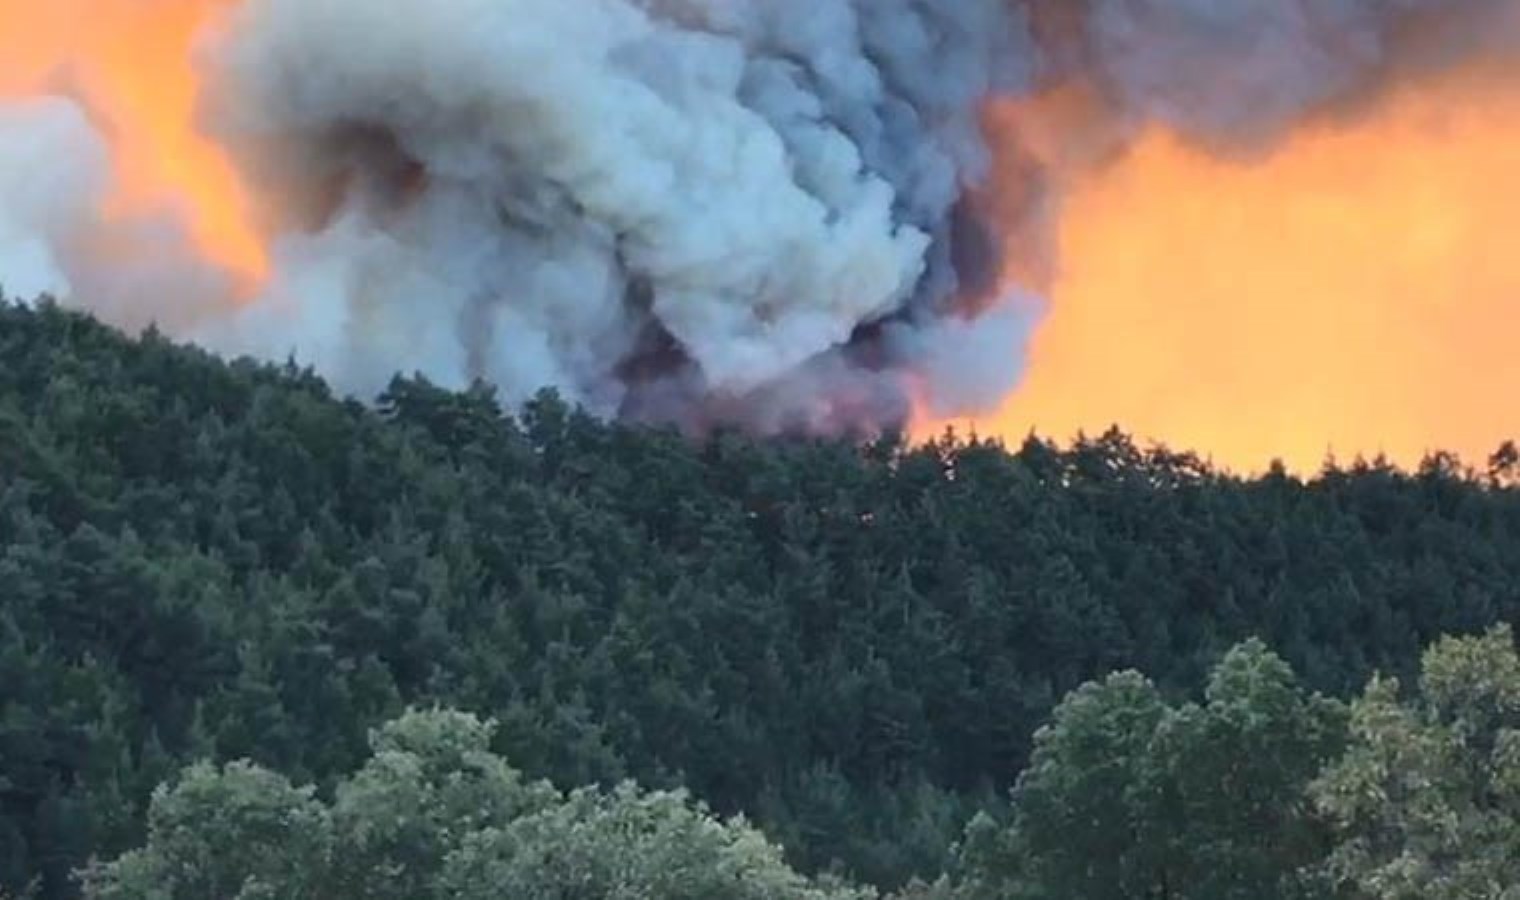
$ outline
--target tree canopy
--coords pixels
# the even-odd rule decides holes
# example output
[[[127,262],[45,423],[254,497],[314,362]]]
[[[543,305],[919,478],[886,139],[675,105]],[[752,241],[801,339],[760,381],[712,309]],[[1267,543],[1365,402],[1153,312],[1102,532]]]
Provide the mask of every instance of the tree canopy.
[[[679,792],[645,793],[626,783],[609,792],[583,788],[563,796],[544,783],[530,783],[488,748],[491,725],[468,715],[441,711],[411,711],[380,729],[372,738],[372,755],[355,775],[338,784],[335,801],[327,805],[281,776],[249,763],[193,766],[174,783],[156,790],[150,806],[147,844],[108,863],[94,865],[84,874],[85,896],[102,900],[182,900],[280,898],[284,900],[430,900],[601,898],[608,900],[731,898],[735,900],[848,900],[865,896],[843,888],[821,888],[787,868],[775,846],[741,820],[719,821]]]
[[[631,778],[645,799],[684,789],[724,820],[741,813],[781,846],[796,872],[832,871],[887,888],[946,870],[965,822],[981,811],[1002,822],[1016,778],[1042,744],[1033,736],[1067,692],[1121,670],[1144,672],[1092,690],[1132,695],[1134,765],[1169,787],[1152,802],[1201,811],[1218,800],[1182,776],[1220,772],[1217,757],[1164,756],[1168,740],[1256,741],[1223,700],[1195,696],[1223,654],[1253,636],[1297,674],[1279,715],[1319,717],[1313,696],[1351,698],[1375,671],[1411,683],[1426,644],[1520,618],[1520,500],[1505,453],[1476,473],[1441,455],[1411,473],[1375,461],[1328,467],[1315,478],[1231,476],[1188,454],[1140,445],[1116,431],[1061,447],[1033,437],[1018,447],[954,436],[916,447],[891,434],[870,442],[752,439],[726,432],[695,437],[589,417],[549,393],[511,414],[482,385],[453,390],[401,377],[373,405],[339,397],[301,368],[224,361],[150,333],[133,339],[50,304],[31,309],[0,304],[0,887],[18,892],[35,879],[45,899],[72,895],[72,873],[90,857],[113,858],[149,839],[153,790],[199,760],[221,779],[281,775],[336,817],[339,786],[370,759],[369,732],[413,707],[470,710],[500,722],[488,749],[528,779],[588,793],[584,817]],[[1313,758],[1330,731],[1292,751]],[[1279,792],[1302,775],[1270,773]],[[1293,831],[1276,852],[1296,854]]]
[[[1459,900],[1463,898],[1520,899],[1520,659],[1507,624],[1479,639],[1442,639],[1425,654],[1417,697],[1402,701],[1396,679],[1376,678],[1352,705],[1351,749],[1313,784],[1313,798],[1336,825],[1341,838],[1326,867],[1334,876],[1374,900]]]
[[[1520,728],[1520,657],[1507,625],[1480,637],[1442,640],[1424,656],[1421,697],[1400,701],[1382,677],[1349,705],[1304,690],[1287,664],[1254,639],[1232,649],[1211,672],[1203,703],[1168,704],[1144,676],[1128,671],[1082,685],[1057,705],[1012,793],[1006,823],[980,812],[967,827],[956,867],[931,884],[915,880],[891,900],[1286,900],[1509,900],[1520,895]],[[876,900],[878,891],[796,873],[776,845],[742,819],[719,820],[683,791],[644,792],[632,783],[562,792],[527,779],[489,748],[492,724],[458,712],[411,710],[373,733],[369,760],[338,783],[330,802],[253,763],[196,764],[152,795],[146,845],[82,872],[89,900],[192,900],[210,897],[303,900],[492,900],[496,898]]]
[[[1232,649],[1209,676],[1205,702],[1169,705],[1148,679],[1135,672],[1119,673],[1076,690],[1055,709],[1051,723],[1035,734],[1033,756],[1013,790],[1013,820],[1005,834],[989,837],[985,821],[972,830],[977,895],[992,898],[1123,900],[1145,898],[1173,900],[1270,900],[1324,896],[1312,867],[1326,856],[1331,844],[1329,830],[1309,806],[1306,788],[1323,767],[1337,758],[1345,743],[1346,711],[1342,704],[1302,690],[1289,666],[1255,640]]]

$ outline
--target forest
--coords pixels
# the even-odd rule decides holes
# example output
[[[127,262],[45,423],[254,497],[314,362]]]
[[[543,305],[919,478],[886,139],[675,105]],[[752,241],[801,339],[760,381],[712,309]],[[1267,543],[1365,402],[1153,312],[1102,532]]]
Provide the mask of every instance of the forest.
[[[1017,448],[963,434],[930,441],[760,440],[599,421],[548,392],[512,413],[482,384],[458,392],[401,376],[373,403],[341,398],[304,368],[224,360],[149,332],[134,339],[58,306],[0,304],[0,894],[9,898],[758,898],[979,899],[1520,898],[1520,665],[1510,624],[1520,618],[1520,453],[1508,444],[1475,465],[1436,453],[1411,472],[1378,460],[1332,461],[1306,479],[1274,466],[1257,478],[1221,472],[1199,457],[1110,432],[1061,446],[1032,436]]]

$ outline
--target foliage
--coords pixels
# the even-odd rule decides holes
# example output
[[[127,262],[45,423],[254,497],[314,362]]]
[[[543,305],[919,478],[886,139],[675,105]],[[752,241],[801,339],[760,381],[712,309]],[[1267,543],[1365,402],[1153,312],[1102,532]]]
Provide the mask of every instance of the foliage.
[[[725,898],[736,900],[864,900],[866,893],[816,885],[787,868],[778,849],[741,821],[720,822],[679,792],[643,793],[628,782],[609,793],[583,788],[563,797],[544,784],[530,784],[488,748],[489,724],[456,712],[410,712],[381,730],[373,739],[373,755],[356,776],[339,784],[337,801],[329,808],[274,773],[246,763],[194,766],[172,787],[154,792],[147,845],[87,871],[84,894],[92,900],[197,900],[214,897],[241,900],[374,900],[380,898],[491,900],[496,898],[617,900]]]
[[[1329,852],[1328,834],[1309,808],[1304,787],[1344,745],[1345,715],[1341,704],[1303,691],[1289,667],[1257,641],[1248,641],[1228,653],[1211,674],[1204,703],[1169,706],[1149,680],[1129,671],[1083,686],[1060,703],[1049,726],[1037,732],[1032,760],[1014,788],[1014,819],[1004,834],[986,819],[973,824],[967,852],[975,896],[1029,898],[1269,900],[1321,895],[1300,873]]]
[[[322,870],[332,858],[330,815],[313,797],[310,789],[296,789],[284,777],[247,763],[232,763],[220,769],[204,763],[192,766],[174,786],[156,789],[149,811],[148,845],[128,853],[111,864],[94,866],[85,873],[86,894],[104,900],[191,900],[226,897],[230,900],[319,900],[323,895]]]
[[[653,897],[683,900],[723,897],[738,900],[863,900],[868,894],[840,887],[815,886],[786,867],[778,848],[740,820],[723,823],[693,807],[684,792],[641,794],[626,782],[608,795],[591,789],[576,790],[562,804],[518,820],[504,828],[473,834],[448,864],[444,879],[448,896],[462,900],[492,900],[504,896],[534,900],[557,900],[572,885],[579,896],[620,900]]]
[[[955,437],[912,448],[890,435],[868,444],[700,436],[595,420],[547,394],[510,416],[484,387],[453,391],[399,378],[373,407],[336,397],[309,371],[218,360],[151,334],[133,340],[57,307],[0,307],[0,887],[16,890],[38,877],[43,900],[70,896],[72,871],[92,855],[112,857],[145,841],[151,792],[191,762],[245,760],[330,796],[368,757],[367,733],[410,706],[472,709],[502,722],[490,746],[532,779],[604,787],[632,777],[653,791],[685,789],[725,817],[742,812],[784,846],[800,871],[835,870],[888,888],[942,872],[963,824],[982,808],[997,818],[1039,726],[1063,694],[1119,668],[1147,672],[1155,701],[1172,711],[1232,644],[1259,635],[1316,690],[1347,697],[1375,670],[1408,678],[1429,641],[1520,618],[1520,501],[1505,452],[1479,477],[1440,457],[1414,474],[1362,462],[1302,482],[1279,471],[1245,481],[1163,448],[1141,449],[1116,431],[1063,449],[1033,438],[1017,449]],[[426,829],[373,834],[373,852],[433,855]],[[453,794],[422,772],[407,788],[451,817]],[[362,790],[326,808],[331,816],[372,801]],[[1208,806],[1180,787],[1175,802]]]
[[[1520,661],[1509,626],[1500,626],[1482,637],[1441,641],[1425,653],[1419,698],[1401,702],[1396,681],[1377,678],[1354,704],[1350,750],[1315,783],[1314,797],[1337,824],[1341,839],[1328,865],[1329,871],[1368,898],[1379,900],[1512,900],[1520,897]]]

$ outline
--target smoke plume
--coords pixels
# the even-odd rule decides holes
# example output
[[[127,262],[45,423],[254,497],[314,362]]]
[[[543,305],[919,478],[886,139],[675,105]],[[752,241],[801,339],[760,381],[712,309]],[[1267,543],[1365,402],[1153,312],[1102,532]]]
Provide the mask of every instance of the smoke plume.
[[[253,299],[233,300],[234,280],[200,257],[171,213],[123,220],[100,212],[110,172],[109,135],[65,98],[0,104],[0,281],[11,295],[54,294],[128,325],[154,320],[221,351],[307,361],[345,390],[372,395],[397,371],[418,371],[449,387],[484,378],[515,403],[547,384],[600,413],[702,425],[734,422],[762,432],[864,430],[902,422],[914,404],[940,415],[990,408],[1015,385],[1042,278],[1055,259],[1045,227],[1058,210],[1058,172],[1077,137],[1119,151],[1135,128],[1159,122],[1222,152],[1261,150],[1309,117],[1347,114],[1392,81],[1481,52],[1508,52],[1515,3],[1502,0],[605,0],[242,0],[209,24],[197,49],[204,130],[232,154],[255,200],[272,262]],[[1075,89],[1087,98],[1081,130],[1018,118],[989,145],[989,106]]]
[[[94,200],[108,180],[108,150],[76,106],[63,100],[41,99],[0,106],[0,226],[0,268],[6,289],[16,295],[63,294],[69,286],[58,254],[71,235],[79,233],[91,223]]]
[[[894,420],[906,413],[903,372],[954,336],[942,325],[966,281],[983,282],[986,273],[957,268],[962,243],[987,237],[956,234],[958,202],[989,165],[976,120],[982,98],[1026,81],[1029,52],[1017,44],[1016,16],[995,1],[875,3],[870,13],[845,0],[749,3],[601,0],[395,0],[380,10],[364,0],[259,0],[238,8],[208,54],[210,129],[240,155],[258,193],[285,215],[271,290],[225,333],[255,351],[279,353],[292,338],[341,383],[371,390],[403,364],[450,383],[489,379],[515,400],[547,383],[600,411],[685,419],[714,415],[768,428],[833,428]]]

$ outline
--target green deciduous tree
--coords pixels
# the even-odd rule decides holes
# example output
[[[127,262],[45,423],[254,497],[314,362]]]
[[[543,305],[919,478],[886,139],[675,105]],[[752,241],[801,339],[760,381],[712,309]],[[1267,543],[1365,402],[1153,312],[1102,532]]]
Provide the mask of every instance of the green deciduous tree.
[[[1097,900],[1261,900],[1314,895],[1318,889],[1299,873],[1328,853],[1328,834],[1308,805],[1304,788],[1344,741],[1344,710],[1339,704],[1303,690],[1287,664],[1253,640],[1234,648],[1213,670],[1203,703],[1170,707],[1148,680],[1130,671],[1081,687],[1058,706],[1050,725],[1037,732],[1032,760],[1015,787],[1013,821],[1001,834],[988,820],[977,821],[968,832],[966,854],[973,896]]]
[[[147,844],[112,861],[87,867],[82,876],[86,895],[101,900],[277,900],[322,900],[326,895],[324,880],[332,858],[330,813],[307,789],[294,787],[282,776],[248,763],[233,763],[219,769],[203,762],[188,769],[174,782],[156,789],[150,808]]]
[[[1501,626],[1480,637],[1442,639],[1425,654],[1417,698],[1403,700],[1395,679],[1377,678],[1353,705],[1350,749],[1313,786],[1314,799],[1337,826],[1340,841],[1326,868],[1337,879],[1374,900],[1513,900],[1520,897],[1520,661],[1509,626]]]
[[[779,848],[742,820],[720,820],[682,792],[643,792],[629,782],[610,792],[585,787],[563,796],[543,782],[530,783],[488,748],[493,725],[468,715],[437,710],[409,712],[373,733],[371,757],[357,773],[339,783],[330,806],[278,775],[252,764],[196,765],[153,794],[146,845],[83,871],[84,894],[93,900],[431,900],[706,900],[867,900],[871,893],[801,876],[786,865]]]
[[[867,900],[868,892],[814,883],[791,870],[782,860],[781,850],[742,820],[719,821],[681,792],[643,793],[627,782],[610,793],[589,789],[576,790],[561,803],[498,828],[475,832],[449,860],[443,879],[446,896],[460,900],[495,900],[504,896],[526,900],[560,900],[573,897],[589,900],[709,900]]]
[[[376,730],[371,739],[372,755],[359,771],[339,785],[331,812],[335,843],[342,855],[342,864],[333,874],[334,889],[343,896],[376,900],[418,900],[439,895],[436,882],[446,859],[459,849],[468,836],[483,829],[503,827],[523,815],[553,804],[559,798],[545,782],[530,783],[489,748],[493,725],[465,714],[439,710],[410,712]]]

